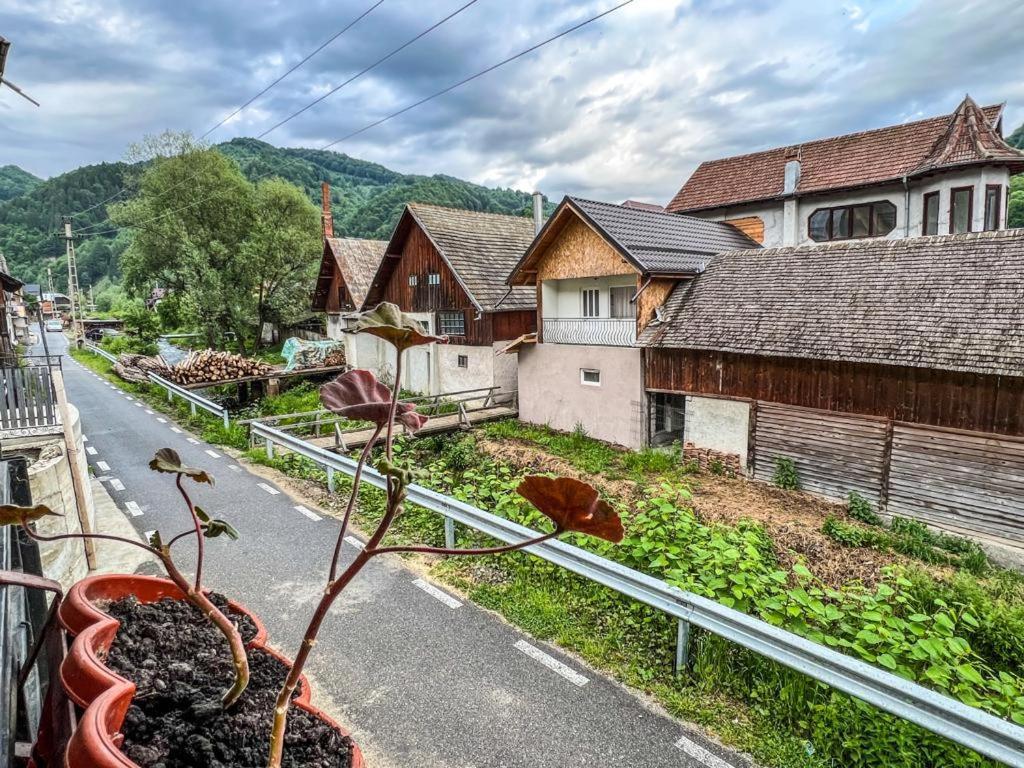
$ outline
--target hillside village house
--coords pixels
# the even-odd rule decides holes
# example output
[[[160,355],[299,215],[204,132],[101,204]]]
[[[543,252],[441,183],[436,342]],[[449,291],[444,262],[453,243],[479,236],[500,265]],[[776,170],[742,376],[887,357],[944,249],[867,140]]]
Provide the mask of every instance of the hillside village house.
[[[363,307],[370,285],[383,257],[388,241],[353,238],[339,238],[334,236],[333,218],[330,206],[330,187],[325,181],[322,185],[322,209],[323,247],[318,275],[312,296],[311,311],[327,313],[326,330],[328,338],[346,341],[346,357],[350,365],[357,365],[357,355],[354,336],[343,332],[347,326],[346,315],[358,311]]]
[[[717,255],[702,275],[671,294],[662,322],[643,331],[646,391],[684,398],[685,441],[714,451],[762,480],[771,481],[779,458],[793,461],[803,488],[839,499],[854,490],[885,512],[921,520],[944,529],[1020,542],[1024,533],[1024,229],[990,232],[739,251]]]
[[[16,314],[14,310],[15,296],[22,288],[23,283],[5,272],[0,271],[0,361],[6,364],[13,364],[16,358],[16,337],[15,320]]]
[[[669,204],[666,210],[734,224],[767,248],[875,237],[893,238],[993,230],[1005,228],[1009,176],[1024,169],[1024,156],[1002,140],[1002,105],[979,108],[968,96],[950,115],[701,163]]]
[[[648,415],[643,388],[642,355],[637,340],[678,282],[694,278],[715,253],[757,245],[731,225],[660,212],[649,206],[617,205],[566,196],[510,274],[509,281],[514,290],[536,292],[537,335],[519,340],[508,349],[519,354],[519,418],[569,431],[579,423],[591,436],[636,448],[647,443]],[[656,396],[651,417],[656,432],[671,432],[675,429],[671,406]]]
[[[516,355],[495,355],[511,340],[536,330],[536,308],[533,288],[508,288],[504,279],[534,238],[540,214],[540,195],[535,196],[535,219],[479,212],[415,203],[407,204],[362,304],[368,309],[385,300],[412,314],[433,333],[448,336],[449,343],[416,347],[406,352],[404,381],[410,390],[426,394],[442,394],[495,386],[505,393],[516,390]],[[368,367],[386,380],[394,369],[393,351],[370,335],[358,335],[355,359],[360,367]]]

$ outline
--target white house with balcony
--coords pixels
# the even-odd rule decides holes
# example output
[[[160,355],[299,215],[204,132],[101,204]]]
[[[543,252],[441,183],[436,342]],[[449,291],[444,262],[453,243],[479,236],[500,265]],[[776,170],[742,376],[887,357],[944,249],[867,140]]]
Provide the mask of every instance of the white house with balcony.
[[[670,212],[730,223],[767,248],[783,247],[872,238],[898,238],[1000,230],[1006,226],[1010,174],[1024,171],[1024,154],[1002,140],[1003,105],[980,107],[967,96],[952,114],[705,162],[697,168],[665,209]]]
[[[676,285],[699,274],[714,253],[756,247],[752,240],[732,226],[644,208],[565,197],[509,276],[510,286],[534,286],[537,297],[537,333],[521,337],[507,349],[519,353],[518,379],[520,419],[568,431],[581,426],[593,437],[633,447],[645,446],[653,432],[672,435],[672,406],[644,393],[642,350],[637,344],[638,333],[657,318],[658,310]]]

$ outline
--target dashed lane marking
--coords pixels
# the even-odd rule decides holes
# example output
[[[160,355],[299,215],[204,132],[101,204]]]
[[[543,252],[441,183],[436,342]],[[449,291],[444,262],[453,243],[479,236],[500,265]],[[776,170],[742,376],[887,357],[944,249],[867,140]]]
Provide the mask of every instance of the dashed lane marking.
[[[104,461],[99,461],[95,464],[100,470],[106,472],[110,470],[110,467],[108,463]]]
[[[140,516],[144,513],[141,508],[137,502],[133,501],[127,501],[125,504],[126,508],[130,515],[134,517]]]
[[[143,404],[140,402],[137,401],[133,404],[137,407],[143,408]]]
[[[277,495],[281,492],[266,483],[257,483],[258,487],[262,488],[265,491],[272,495]]]
[[[363,542],[354,536],[350,535],[344,536],[344,541],[355,548],[359,550],[363,550],[365,546]]]
[[[412,582],[417,587],[446,605],[450,608],[455,609],[461,607],[462,603],[447,593],[422,579],[418,579]]]
[[[96,455],[97,453],[97,449],[91,446],[86,446],[86,450],[89,455]]]
[[[172,426],[171,428],[172,432],[174,432],[180,434],[182,433],[182,430],[176,427]]]
[[[88,436],[84,435],[83,436],[83,442],[88,442],[89,440]]]
[[[321,517],[304,506],[302,505],[296,505],[294,508],[299,512],[308,518],[314,521],[318,521],[321,520]]]
[[[147,409],[146,408],[145,413],[149,415],[154,415],[154,411]]]
[[[579,687],[586,685],[589,680],[552,656],[523,640],[515,642],[515,647],[525,654]]]
[[[192,444],[197,445],[199,444],[199,441],[194,438],[191,437],[187,438],[187,441]]]
[[[124,395],[125,399],[127,399],[128,401],[132,401],[135,400],[131,397],[127,395]]]
[[[706,749],[685,737],[681,737],[676,743],[675,746],[697,762],[708,768],[735,768],[731,764],[710,752]]]
[[[161,417],[157,417],[157,421],[160,423],[162,423],[166,424],[167,422],[167,420],[166,419]]]
[[[111,478],[110,483],[111,487],[116,491],[121,491],[125,490],[124,484],[117,478]]]
[[[213,458],[220,458],[222,454],[220,454],[215,451],[208,449],[207,448],[204,452],[208,455]]]
[[[239,465],[232,464],[230,466],[229,464],[229,469],[235,472],[242,472],[241,467],[237,466]]]

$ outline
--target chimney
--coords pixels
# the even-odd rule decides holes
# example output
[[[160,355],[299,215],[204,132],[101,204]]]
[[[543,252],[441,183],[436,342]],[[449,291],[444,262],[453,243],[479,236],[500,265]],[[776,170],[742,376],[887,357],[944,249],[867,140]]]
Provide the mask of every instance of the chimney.
[[[322,223],[323,233],[325,238],[330,238],[334,236],[333,223],[333,217],[331,211],[331,202],[330,187],[328,182],[324,181],[321,186],[322,192]]]
[[[783,193],[786,195],[791,195],[795,193],[799,184],[801,174],[800,147],[791,147],[786,150],[785,156],[786,162],[784,172],[784,188]]]
[[[535,234],[538,234],[542,228],[544,223],[543,218],[543,196],[541,192],[535,191],[533,194],[533,215],[535,230]]]

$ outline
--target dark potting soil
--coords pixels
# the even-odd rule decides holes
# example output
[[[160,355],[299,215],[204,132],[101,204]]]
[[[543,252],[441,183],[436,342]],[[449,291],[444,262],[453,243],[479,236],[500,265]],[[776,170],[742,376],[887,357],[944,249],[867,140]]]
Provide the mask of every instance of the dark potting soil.
[[[106,606],[105,611],[122,622],[106,661],[109,667],[136,684],[137,691],[125,719],[123,752],[142,768],[262,768],[266,764],[273,707],[288,668],[270,654],[257,649],[249,650],[250,682],[241,699],[226,712],[219,706],[220,698],[232,681],[233,667],[228,646],[220,632],[207,621],[199,611],[186,602],[167,599],[146,606],[129,597]],[[293,707],[289,712],[283,766],[290,768],[350,768],[352,741],[311,714]],[[243,638],[249,640],[257,633],[254,623],[245,615],[236,615]],[[223,609],[227,600],[214,594],[213,601]]]

